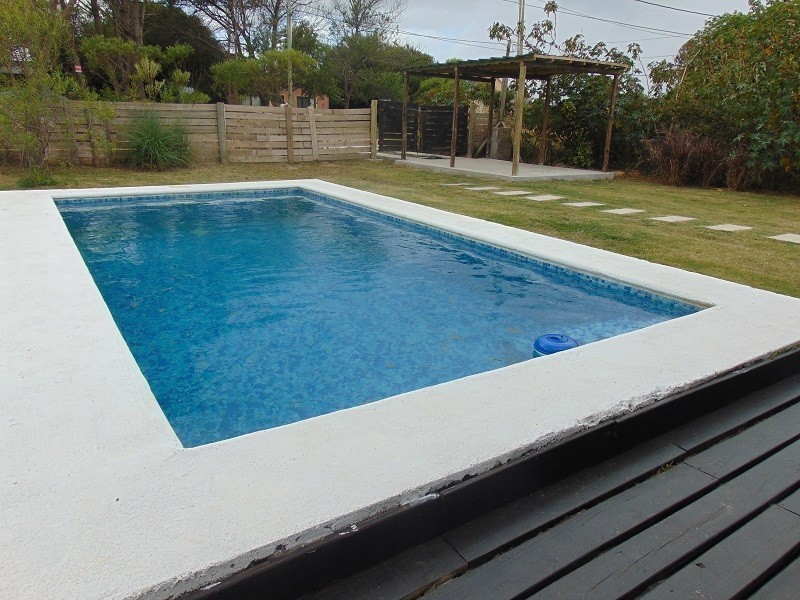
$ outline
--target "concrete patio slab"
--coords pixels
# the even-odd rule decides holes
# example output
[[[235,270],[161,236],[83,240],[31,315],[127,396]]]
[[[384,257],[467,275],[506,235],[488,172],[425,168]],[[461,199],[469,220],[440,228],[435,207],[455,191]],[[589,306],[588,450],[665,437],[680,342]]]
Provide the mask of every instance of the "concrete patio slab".
[[[526,196],[526,199],[534,201],[540,202],[563,199],[563,196],[554,195],[548,194],[544,194],[540,195],[532,195]]]
[[[469,182],[460,182],[458,183],[443,183],[439,185],[444,186],[449,186],[453,187],[458,186],[464,186],[471,185],[471,183]]]
[[[512,167],[511,162],[492,159],[457,157],[455,161],[455,166],[451,168],[449,156],[437,156],[408,153],[406,161],[400,160],[399,153],[378,153],[379,158],[395,160],[397,164],[413,168],[429,170],[437,172],[509,181],[590,180],[613,179],[613,173],[590,170],[520,163],[518,175],[512,177],[511,173]]]
[[[562,203],[562,205],[567,206],[580,208],[589,207],[601,206],[605,205],[604,203],[592,202],[570,202],[566,203]]]
[[[488,191],[497,190],[502,189],[496,186],[480,186],[476,187],[468,187],[464,188],[464,189],[472,191]]]
[[[711,230],[731,232],[750,230],[753,227],[731,224],[719,224],[721,225],[707,226],[706,228]]]
[[[602,212],[619,215],[627,215],[636,214],[646,212],[642,209],[624,208],[620,208],[616,209],[603,210]]]
[[[650,219],[653,220],[663,222],[674,223],[685,222],[694,220],[697,218],[691,217],[672,215],[667,215],[669,216],[653,217]]]
[[[800,244],[800,235],[796,234],[789,233],[787,234],[783,234],[774,236],[770,236],[769,235],[770,239],[774,239],[780,241],[784,241],[792,243]]]

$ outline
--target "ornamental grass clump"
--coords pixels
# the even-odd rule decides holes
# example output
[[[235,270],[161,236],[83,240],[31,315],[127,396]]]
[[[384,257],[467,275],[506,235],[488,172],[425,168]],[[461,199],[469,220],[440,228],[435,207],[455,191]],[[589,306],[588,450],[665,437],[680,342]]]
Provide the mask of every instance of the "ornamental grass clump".
[[[167,124],[163,123],[155,113],[145,113],[135,117],[125,136],[127,151],[126,162],[134,168],[159,171],[171,168],[188,166],[190,155],[187,128],[177,120]]]

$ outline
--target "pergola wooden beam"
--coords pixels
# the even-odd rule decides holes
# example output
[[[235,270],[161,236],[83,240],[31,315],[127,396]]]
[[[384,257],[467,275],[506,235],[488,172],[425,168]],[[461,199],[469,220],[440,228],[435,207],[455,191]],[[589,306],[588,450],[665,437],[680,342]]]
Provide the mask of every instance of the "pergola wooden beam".
[[[450,167],[454,167],[457,136],[457,116],[460,81],[465,80],[492,84],[492,104],[490,108],[489,133],[491,137],[494,84],[497,78],[517,78],[515,127],[513,143],[514,151],[512,165],[512,175],[517,175],[520,157],[522,118],[524,104],[525,84],[527,80],[546,80],[545,109],[543,115],[542,139],[539,151],[539,162],[543,164],[546,153],[550,98],[550,81],[553,76],[569,74],[593,74],[612,75],[614,79],[609,115],[603,166],[604,172],[608,169],[613,121],[620,75],[628,70],[628,66],[623,64],[589,59],[553,56],[534,53],[510,58],[495,58],[447,63],[410,68],[404,71],[403,114],[401,152],[401,160],[406,158],[407,138],[408,76],[413,75],[430,77],[451,78],[456,80],[451,141]],[[487,158],[491,141],[487,141]]]

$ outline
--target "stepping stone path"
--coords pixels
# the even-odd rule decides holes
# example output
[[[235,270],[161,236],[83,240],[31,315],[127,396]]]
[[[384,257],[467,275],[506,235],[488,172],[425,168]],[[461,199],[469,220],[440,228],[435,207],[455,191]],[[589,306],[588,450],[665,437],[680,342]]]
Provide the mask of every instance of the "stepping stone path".
[[[450,187],[460,187],[467,190],[480,192],[485,191],[491,191],[497,195],[510,197],[525,195],[525,199],[538,202],[563,200],[562,196],[549,194],[531,195],[528,191],[516,190],[503,190],[496,186],[475,186],[470,182],[460,182],[456,183],[443,183],[439,185]],[[752,227],[726,223],[721,225],[705,226],[706,229],[720,231],[733,232],[751,230]],[[697,218],[675,215],[668,215],[657,217],[651,217],[650,220],[671,223],[676,223],[692,221]],[[607,214],[623,215],[631,215],[646,212],[644,209],[625,208],[602,210]],[[773,236],[767,236],[771,239],[793,243],[800,244],[800,234],[789,233]],[[566,202],[561,205],[579,208],[601,206],[606,204],[597,202]]]
[[[563,203],[561,205],[581,208],[586,207],[602,206],[606,204],[602,203],[594,202],[570,202],[568,203]]]
[[[783,234],[775,236],[768,236],[772,239],[780,241],[784,241],[793,243],[800,244],[800,235],[796,234],[789,233],[787,234]]]
[[[741,231],[752,229],[752,227],[732,224],[719,224],[721,225],[708,226],[705,228],[713,230],[730,232]]]
[[[515,190],[505,190],[507,191],[502,191],[494,192],[494,194],[504,196],[514,196],[525,195],[529,193],[530,192],[525,191]]]
[[[559,200],[564,198],[561,196],[546,194],[542,195],[532,195],[526,196],[526,199],[540,202],[554,200]]]
[[[679,216],[673,215],[667,215],[669,216],[656,217],[652,217],[651,220],[654,220],[664,222],[674,223],[691,221],[696,219],[692,217]]]
[[[621,208],[617,209],[611,209],[602,211],[602,212],[619,215],[627,215],[645,212],[645,211],[641,209],[625,208]]]

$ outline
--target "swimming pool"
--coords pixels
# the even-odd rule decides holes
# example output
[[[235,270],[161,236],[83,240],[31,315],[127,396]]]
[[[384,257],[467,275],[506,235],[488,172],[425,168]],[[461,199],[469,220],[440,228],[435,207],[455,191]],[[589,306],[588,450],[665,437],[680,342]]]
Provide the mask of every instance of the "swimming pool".
[[[0,590],[16,598],[132,598],[167,599],[209,585],[248,566],[328,535],[347,535],[353,524],[398,507],[426,502],[456,482],[484,472],[570,435],[653,403],[800,343],[800,300],[589,247],[318,180],[176,186],[0,192],[0,403],[3,525],[0,546],[10,548],[0,566]],[[520,362],[350,408],[200,446],[185,448],[164,414],[63,221],[55,202],[76,198],[284,190],[288,188],[329,196],[344,202],[636,289],[705,307],[700,311],[549,356]]]
[[[525,361],[532,358],[533,341],[555,331],[586,344],[696,312],[696,306],[537,260],[297,188],[266,191],[63,200],[57,205],[120,329],[166,415],[184,445],[191,447],[282,425]]]

